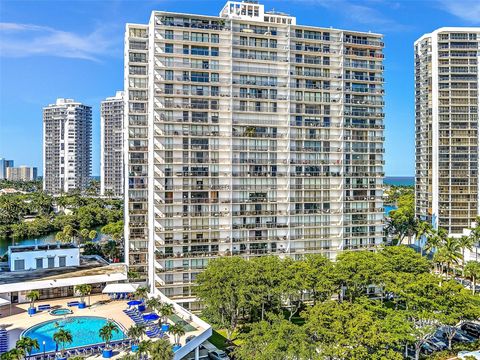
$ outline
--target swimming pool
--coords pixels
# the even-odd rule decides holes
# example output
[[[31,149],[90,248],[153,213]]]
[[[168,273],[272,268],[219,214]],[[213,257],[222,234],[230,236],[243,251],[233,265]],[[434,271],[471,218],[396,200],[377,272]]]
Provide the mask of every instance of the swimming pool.
[[[73,313],[70,309],[60,308],[58,309],[54,309],[49,312],[50,315],[57,316],[72,314]]]
[[[37,339],[41,349],[33,349],[30,355],[38,354],[43,352],[43,341],[45,341],[45,352],[56,351],[56,344],[53,340],[53,334],[60,328],[71,331],[73,343],[66,345],[66,349],[96,344],[104,342],[99,335],[99,329],[105,325],[108,320],[102,317],[84,316],[77,317],[69,317],[62,319],[53,320],[41,323],[28,329],[22,333],[22,336]],[[112,341],[125,339],[125,335],[118,323],[119,333],[113,332],[112,337]]]

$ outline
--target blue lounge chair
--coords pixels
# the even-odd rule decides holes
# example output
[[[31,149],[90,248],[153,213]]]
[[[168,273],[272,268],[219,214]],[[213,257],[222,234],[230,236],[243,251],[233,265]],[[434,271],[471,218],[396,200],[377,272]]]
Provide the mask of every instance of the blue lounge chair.
[[[77,301],[71,301],[73,302],[68,302],[67,305],[69,307],[78,306],[79,302]]]
[[[50,310],[51,307],[50,304],[46,304],[42,305],[39,305],[38,308],[39,311],[48,310]]]

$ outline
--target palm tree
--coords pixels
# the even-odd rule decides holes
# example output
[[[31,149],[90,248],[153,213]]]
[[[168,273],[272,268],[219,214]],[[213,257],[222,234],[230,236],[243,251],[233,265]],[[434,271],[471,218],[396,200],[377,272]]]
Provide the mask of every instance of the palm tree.
[[[135,280],[139,278],[140,277],[139,273],[135,270],[133,269],[129,269],[127,273],[128,280]]]
[[[137,346],[145,332],[145,325],[140,324],[136,324],[136,325],[131,326],[127,331],[126,335],[130,338],[131,338],[134,344]]]
[[[161,308],[162,304],[162,302],[156,297],[151,297],[153,298],[149,298],[146,302],[147,307],[153,310],[158,310]]]
[[[432,230],[427,236],[427,241],[425,247],[425,251],[432,253],[443,244],[448,235],[445,229],[441,228],[437,229],[439,230]]]
[[[57,345],[61,345],[61,354],[62,358],[64,358],[65,348],[66,344],[69,344],[73,342],[72,333],[68,330],[61,329],[59,330],[53,334],[53,339],[54,341]]]
[[[451,237],[447,237],[447,238],[441,248],[443,251],[443,255],[444,255],[447,267],[447,280],[449,275],[450,265],[454,264],[458,264],[459,260],[462,258],[462,254],[460,244],[458,238]]]
[[[96,238],[97,234],[97,231],[95,230],[90,230],[88,234],[88,238],[92,241]]]
[[[179,324],[175,324],[171,326],[170,327],[168,331],[170,333],[174,336],[174,340],[175,344],[180,345],[180,340],[181,336],[185,335],[185,331],[183,327]]]
[[[467,277],[472,279],[472,292],[475,296],[476,290],[476,282],[480,277],[480,262],[474,261],[468,261],[465,266],[464,268],[465,274]]]
[[[173,350],[171,345],[169,341],[165,339],[159,339],[151,344],[149,351],[149,359],[152,360],[172,360],[173,358]]]
[[[74,235],[74,230],[72,226],[70,225],[66,225],[63,229],[64,237],[64,241],[67,242],[72,242]]]
[[[147,297],[147,296],[149,292],[148,288],[143,286],[141,286],[137,288],[134,294],[135,298],[142,300]]]
[[[174,314],[174,308],[173,304],[167,303],[163,303],[158,310],[161,317],[161,322],[163,323],[167,323],[167,318],[172,315]]]
[[[465,250],[467,249],[471,251],[473,248],[474,242],[475,240],[470,236],[463,236],[458,239],[460,247],[461,247],[462,251],[462,276],[465,276]]]
[[[35,349],[39,350],[39,344],[37,339],[33,339],[29,337],[21,337],[16,343],[16,348],[18,349],[22,349],[26,355],[29,355],[32,350]]]
[[[445,255],[445,250],[442,248],[438,249],[433,255],[433,261],[435,265],[435,271],[440,273],[443,274],[444,268],[444,264],[446,264],[447,260],[446,256]]]
[[[105,349],[109,349],[109,343],[111,340],[113,336],[113,332],[114,332],[118,333],[119,331],[118,327],[114,322],[110,321],[108,321],[99,331],[99,335],[105,342]]]
[[[21,348],[14,348],[3,354],[0,357],[1,360],[21,360],[23,359],[25,355],[25,351]]]
[[[83,285],[79,285],[75,286],[75,292],[79,293],[80,295],[80,301],[81,303],[85,303],[85,296],[90,295],[90,294],[92,290],[92,286],[89,284],[81,284]]]
[[[82,241],[86,241],[88,238],[89,234],[89,230],[85,228],[85,229],[80,230],[80,232],[79,232],[82,239]]]
[[[143,356],[143,355],[148,353],[152,345],[152,341],[150,340],[144,340],[139,343],[138,353],[137,351],[138,357],[140,360]]]
[[[416,223],[415,235],[416,239],[418,239],[421,252],[422,257],[423,256],[424,246],[421,241],[422,236],[427,236],[431,234],[433,229],[430,223],[429,223],[425,221],[420,221]]]
[[[63,232],[61,231],[60,231],[55,234],[55,240],[58,242],[63,242],[61,243],[65,242],[65,236]]]
[[[40,294],[38,290],[32,290],[26,294],[26,297],[29,301],[30,299],[30,309],[35,309],[35,301],[36,301],[40,298]]]

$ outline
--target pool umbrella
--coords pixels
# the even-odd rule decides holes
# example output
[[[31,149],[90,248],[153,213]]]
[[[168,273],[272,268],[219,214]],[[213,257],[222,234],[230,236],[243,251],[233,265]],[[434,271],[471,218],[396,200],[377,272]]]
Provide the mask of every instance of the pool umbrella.
[[[131,306],[140,305],[142,302],[138,300],[133,300],[128,302],[127,301],[127,305]]]
[[[152,321],[157,320],[161,317],[160,316],[154,313],[151,313],[143,315],[143,319],[147,321]]]

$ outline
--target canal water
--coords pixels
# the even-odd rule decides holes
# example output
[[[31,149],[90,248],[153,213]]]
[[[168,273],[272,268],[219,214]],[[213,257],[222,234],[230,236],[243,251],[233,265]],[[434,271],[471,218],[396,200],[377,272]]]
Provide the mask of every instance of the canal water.
[[[8,246],[19,245],[31,245],[49,243],[56,243],[55,236],[55,232],[41,237],[35,238],[30,238],[19,240],[12,240],[0,239],[0,256],[4,255],[8,250]],[[97,231],[97,237],[92,241],[96,242],[102,239],[106,235],[100,232],[100,228],[96,229]]]

